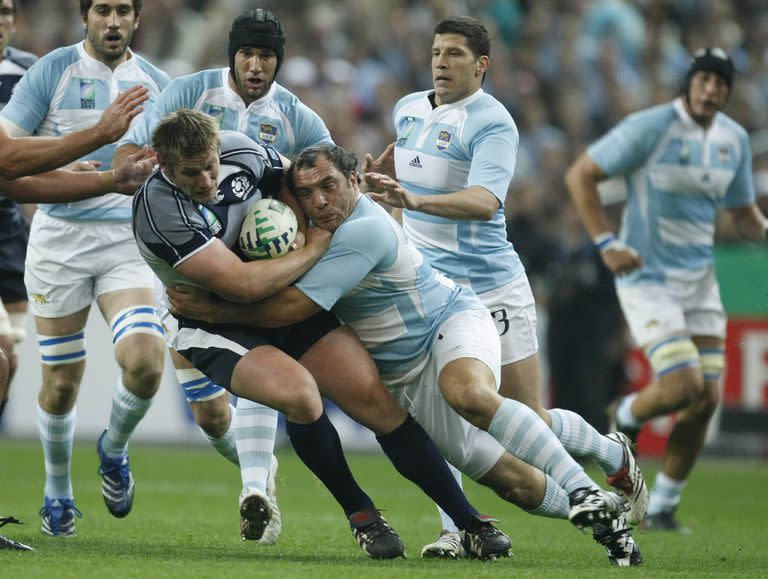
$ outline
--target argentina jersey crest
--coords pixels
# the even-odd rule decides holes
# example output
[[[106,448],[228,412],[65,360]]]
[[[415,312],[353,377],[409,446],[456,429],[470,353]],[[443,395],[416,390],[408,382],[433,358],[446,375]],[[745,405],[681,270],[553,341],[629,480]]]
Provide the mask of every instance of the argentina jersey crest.
[[[278,130],[276,126],[268,123],[260,123],[259,128],[259,139],[264,143],[268,144],[272,144],[277,138]]]
[[[447,150],[451,143],[452,135],[449,131],[444,130],[440,130],[437,137],[436,142],[436,148],[441,151]]]

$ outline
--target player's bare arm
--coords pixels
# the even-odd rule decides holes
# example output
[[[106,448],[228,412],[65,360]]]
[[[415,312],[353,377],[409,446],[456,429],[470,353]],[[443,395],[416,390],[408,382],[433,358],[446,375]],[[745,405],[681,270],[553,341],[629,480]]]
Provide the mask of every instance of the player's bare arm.
[[[154,158],[148,150],[141,149],[127,158],[127,162],[116,170],[101,172],[97,172],[93,162],[78,162],[74,170],[56,170],[38,175],[9,180],[0,177],[0,186],[6,196],[19,203],[55,203],[74,202],[99,196],[112,191],[132,195],[152,172]]]
[[[586,154],[582,154],[566,173],[565,181],[575,206],[588,232],[597,245],[604,263],[609,270],[615,275],[624,275],[642,266],[642,258],[633,248],[629,247],[615,239],[609,225],[598,194],[597,184],[607,177],[600,167]]]
[[[279,259],[244,262],[223,243],[217,239],[177,267],[178,271],[199,285],[208,289],[228,300],[240,303],[247,303],[263,299],[292,284],[315,264],[329,247],[331,237],[329,233],[315,232],[313,227],[313,233],[307,237],[307,242],[302,248],[289,252]]]
[[[387,204],[396,208],[403,208],[455,220],[491,220],[500,207],[500,202],[490,191],[480,186],[472,186],[463,190],[447,194],[418,196],[410,192],[389,176],[381,173],[366,173],[365,178],[369,188],[368,195],[375,201]]]
[[[93,127],[103,140],[103,144],[115,142],[126,133],[132,120],[144,110],[143,105],[149,95],[148,89],[141,85],[135,85],[118,96],[103,113],[98,123]]]
[[[113,156],[112,163],[112,167],[118,167],[124,163],[129,155],[133,154],[142,148],[136,144],[130,143],[125,143],[117,148]]]
[[[166,290],[171,308],[171,312],[192,319],[200,320],[210,323],[236,324],[264,328],[282,327],[303,321],[322,309],[299,290],[294,287],[289,287],[262,301],[250,304],[239,304],[224,300],[200,288],[184,285],[178,285]]]
[[[103,146],[116,140],[126,132],[131,120],[143,110],[143,104],[149,96],[146,87],[137,85],[123,93],[105,110],[99,122],[92,127],[59,137],[11,137],[6,129],[0,125],[0,176],[6,179],[14,179],[24,176],[53,170],[74,161]]]
[[[746,239],[757,241],[768,239],[768,220],[763,214],[756,202],[746,206],[733,208],[729,210],[740,235]]]

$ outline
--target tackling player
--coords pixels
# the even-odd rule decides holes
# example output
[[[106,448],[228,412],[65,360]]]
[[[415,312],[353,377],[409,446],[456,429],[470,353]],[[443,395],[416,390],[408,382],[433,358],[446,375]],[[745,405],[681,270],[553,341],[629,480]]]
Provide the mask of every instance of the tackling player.
[[[281,329],[257,331],[240,324],[209,324],[182,317],[168,319],[170,345],[206,375],[242,398],[235,428],[247,428],[247,412],[258,402],[285,413],[287,431],[296,452],[339,502],[362,549],[372,558],[392,558],[404,555],[403,544],[350,474],[337,434],[323,408],[321,395],[327,396],[356,420],[371,429],[399,472],[420,486],[432,499],[453,512],[473,545],[472,554],[487,559],[508,553],[510,541],[467,502],[439,453],[420,425],[407,415],[381,383],[373,363],[353,332],[324,311],[303,322]],[[160,168],[134,198],[134,232],[142,254],[166,287],[187,283],[211,290],[225,298],[244,303],[261,299],[294,282],[314,264],[327,248],[330,236],[315,228],[307,238],[310,243],[278,259],[245,262],[229,248],[236,248],[241,223],[252,202],[282,186],[282,160],[272,148],[259,145],[240,133],[224,132],[221,137],[214,119],[198,110],[183,109],[167,116],[153,132],[153,148],[157,151]],[[259,540],[274,511],[256,455],[269,456],[273,448],[255,439],[237,439],[244,489],[240,499],[243,538]]]
[[[265,328],[277,328],[304,320],[325,310],[332,311],[358,335],[376,363],[383,380],[400,403],[423,425],[448,461],[471,477],[487,485],[509,501],[514,493],[515,470],[510,471],[510,458],[515,455],[549,474],[566,492],[566,515],[578,527],[612,523],[625,507],[619,496],[601,490],[571,458],[544,422],[528,406],[497,394],[500,376],[500,346],[491,316],[472,291],[450,281],[431,267],[404,235],[399,225],[378,205],[359,192],[355,156],[334,145],[321,145],[302,151],[288,171],[288,184],[311,222],[334,234],[328,252],[294,285],[258,303],[248,305],[217,301],[200,309],[187,307],[200,292],[168,291],[174,309],[197,318],[224,323],[235,321]],[[463,549],[471,555],[479,550],[472,536],[463,533]],[[629,535],[622,536],[632,551],[635,547]]]
[[[528,405],[548,424],[572,456],[593,458],[608,475],[609,482],[631,501],[626,523],[635,524],[644,517],[647,504],[647,489],[628,440],[619,435],[602,436],[579,415],[566,409],[545,409],[541,399],[535,302],[522,262],[507,238],[503,205],[515,167],[519,136],[515,123],[503,105],[481,88],[490,60],[491,45],[487,29],[477,20],[466,17],[449,17],[435,25],[431,54],[433,89],[405,96],[396,104],[392,114],[398,140],[375,163],[369,156],[366,170],[383,170],[387,175],[366,173],[371,198],[395,207],[406,234],[432,266],[456,282],[471,288],[493,315],[502,346],[501,394]],[[443,531],[435,542],[425,547],[425,554],[455,556],[456,534],[450,519],[442,515]],[[593,537],[607,548],[609,557],[613,560],[608,529],[598,528]],[[532,481],[539,476],[528,467],[519,474],[522,479]],[[392,177],[398,179],[398,188],[386,185]],[[626,552],[619,559],[641,559]],[[620,543],[613,541],[618,553]]]

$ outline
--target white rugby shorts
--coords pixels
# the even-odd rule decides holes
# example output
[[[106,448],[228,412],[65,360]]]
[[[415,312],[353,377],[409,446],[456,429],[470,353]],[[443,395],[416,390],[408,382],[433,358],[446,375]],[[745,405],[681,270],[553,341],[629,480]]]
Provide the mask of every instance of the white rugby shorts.
[[[535,301],[527,276],[523,273],[510,283],[499,288],[478,295],[483,304],[490,310],[494,322],[501,342],[501,362],[502,366],[514,363],[534,355],[539,347],[536,328],[537,320]]]
[[[63,317],[79,311],[90,305],[99,295],[120,290],[154,287],[154,274],[140,255],[132,233],[131,222],[65,220],[51,217],[41,211],[37,211],[33,219],[27,252],[24,281],[27,289],[30,311],[36,316],[47,318]]]
[[[500,382],[500,346],[493,323],[486,310],[467,310],[452,316],[441,326],[428,361],[421,373],[405,385],[391,388],[394,397],[426,430],[448,462],[475,481],[483,476],[496,464],[505,450],[495,439],[486,432],[475,427],[465,420],[450,407],[443,397],[438,382],[439,373],[445,365],[454,360],[466,357],[477,359],[486,364],[493,372],[498,390]]]
[[[714,269],[713,267],[699,281],[683,280],[668,280],[663,284],[647,284],[631,286],[617,285],[617,295],[625,318],[633,338],[637,346],[646,347],[673,335],[686,334],[692,336],[711,336],[724,338],[726,331],[726,318]]]

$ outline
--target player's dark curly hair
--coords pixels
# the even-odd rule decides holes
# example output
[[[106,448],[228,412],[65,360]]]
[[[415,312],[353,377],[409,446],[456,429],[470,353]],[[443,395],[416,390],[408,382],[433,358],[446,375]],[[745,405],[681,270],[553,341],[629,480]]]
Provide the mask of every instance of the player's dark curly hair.
[[[93,0],[80,0],[80,12],[82,17],[85,18],[88,12],[93,4]],[[132,4],[135,14],[137,15],[141,13],[142,9],[143,0],[132,0]]]
[[[293,161],[286,175],[286,182],[290,191],[294,193],[294,177],[295,171],[315,167],[318,161],[325,158],[343,174],[348,177],[354,175],[359,178],[357,171],[358,161],[356,154],[337,145],[326,143],[307,148],[300,152]]]
[[[487,28],[479,21],[473,18],[462,16],[450,16],[438,22],[434,29],[434,34],[458,34],[464,36],[467,40],[468,45],[476,57],[485,56],[490,56],[491,43]]]

